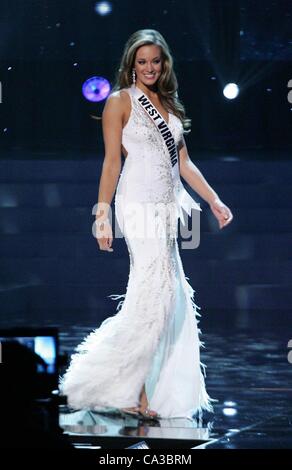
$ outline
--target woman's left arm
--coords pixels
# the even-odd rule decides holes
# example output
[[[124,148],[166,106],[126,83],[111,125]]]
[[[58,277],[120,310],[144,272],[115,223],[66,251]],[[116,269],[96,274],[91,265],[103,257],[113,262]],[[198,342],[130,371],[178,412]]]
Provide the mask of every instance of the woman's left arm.
[[[231,210],[221,201],[218,195],[208,183],[200,171],[190,159],[184,137],[183,136],[178,147],[179,156],[180,174],[193,190],[197,192],[209,205],[214,215],[218,219],[219,227],[221,229],[232,221],[233,217]]]

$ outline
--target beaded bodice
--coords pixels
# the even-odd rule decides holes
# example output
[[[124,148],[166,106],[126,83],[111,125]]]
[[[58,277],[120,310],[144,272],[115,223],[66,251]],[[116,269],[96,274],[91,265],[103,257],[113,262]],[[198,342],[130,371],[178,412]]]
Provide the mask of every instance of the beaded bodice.
[[[122,131],[122,145],[128,153],[125,162],[118,186],[117,193],[132,201],[147,202],[163,202],[165,203],[173,201],[173,184],[171,163],[167,149],[155,125],[136,100],[131,87],[123,89],[129,94],[131,101],[131,112],[128,121]],[[168,125],[176,142],[177,146],[183,134],[183,127],[179,118],[173,114],[169,113],[169,120]]]

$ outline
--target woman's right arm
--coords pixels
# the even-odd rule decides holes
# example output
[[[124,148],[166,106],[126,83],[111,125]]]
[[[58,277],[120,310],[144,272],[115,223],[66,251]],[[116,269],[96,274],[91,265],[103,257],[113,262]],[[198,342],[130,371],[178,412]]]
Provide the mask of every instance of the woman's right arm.
[[[110,207],[117,184],[121,169],[121,143],[122,137],[123,115],[124,111],[122,99],[119,92],[115,92],[107,100],[102,115],[103,140],[104,140],[105,153],[99,185],[98,200],[96,216],[96,220],[98,224],[97,228],[99,228],[102,221],[108,219],[109,211]],[[112,230],[108,220],[103,227],[101,236],[97,237],[100,249],[105,250],[112,251],[111,247],[112,241]]]

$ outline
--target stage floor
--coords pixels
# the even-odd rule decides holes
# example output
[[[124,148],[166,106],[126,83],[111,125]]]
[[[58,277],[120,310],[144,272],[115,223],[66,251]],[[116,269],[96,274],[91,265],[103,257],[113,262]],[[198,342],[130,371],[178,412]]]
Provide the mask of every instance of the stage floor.
[[[115,408],[108,413],[101,412],[79,411],[71,412],[63,405],[60,410],[60,424],[73,443],[79,446],[94,446],[102,448],[125,448],[144,440],[150,448],[206,449],[211,448],[241,449],[252,448],[292,448],[291,418],[292,414],[292,365],[288,361],[287,336],[288,332],[280,326],[266,329],[262,328],[234,329],[227,331],[213,325],[213,331],[208,327],[203,335],[205,346],[201,353],[203,363],[207,364],[207,374],[206,383],[209,394],[218,401],[214,406],[215,413],[204,413],[201,418],[185,419],[163,419],[155,421],[140,419],[123,415]],[[60,337],[61,351],[67,355],[71,354],[75,346],[94,326],[75,326],[62,326]]]

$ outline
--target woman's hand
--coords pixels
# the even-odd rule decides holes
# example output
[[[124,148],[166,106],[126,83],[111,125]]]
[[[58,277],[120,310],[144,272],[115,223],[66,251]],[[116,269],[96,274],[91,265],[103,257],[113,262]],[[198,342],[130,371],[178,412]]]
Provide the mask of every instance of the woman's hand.
[[[209,204],[211,209],[219,224],[219,228],[221,229],[227,225],[232,221],[233,217],[231,210],[221,201],[219,197],[217,197]]]
[[[103,220],[105,221],[99,221],[97,218],[96,223],[96,236],[99,246],[100,250],[112,252],[114,250],[111,248],[113,240],[112,228],[109,219]]]

